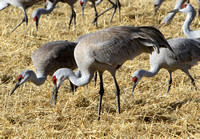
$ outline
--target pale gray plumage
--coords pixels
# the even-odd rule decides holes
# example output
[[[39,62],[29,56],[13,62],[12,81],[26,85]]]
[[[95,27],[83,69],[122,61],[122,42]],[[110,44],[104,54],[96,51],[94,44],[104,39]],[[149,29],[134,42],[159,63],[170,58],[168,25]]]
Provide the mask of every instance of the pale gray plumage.
[[[118,113],[120,113],[120,90],[115,77],[115,72],[122,64],[128,60],[132,60],[135,57],[145,52],[150,54],[153,50],[154,52],[153,47],[158,53],[160,47],[164,47],[171,48],[164,37],[160,31],[153,27],[148,26],[144,27],[119,26],[118,26],[115,26],[97,31],[97,32],[93,33],[80,41],[76,47],[74,53],[75,58],[78,68],[81,72],[81,77],[79,78],[74,74],[72,70],[66,68],[60,69],[55,72],[53,76],[54,89],[52,90],[57,92],[57,89],[62,83],[65,79],[69,78],[71,82],[77,86],[82,86],[88,84],[91,80],[94,74],[98,70],[100,79],[100,88],[99,95],[100,93],[99,105],[99,109],[98,113],[100,117],[102,98],[104,93],[103,80],[102,76],[104,71],[106,70],[110,72],[113,78],[115,84],[116,90],[117,101],[118,109]]]
[[[170,13],[163,19],[162,24],[170,24],[176,14],[176,12],[172,12],[174,13]],[[173,8],[175,9],[179,9],[184,2],[189,1],[187,0],[177,0],[176,3],[175,7]]]
[[[30,81],[39,86],[40,85],[42,85],[45,81],[48,75],[52,75],[57,69],[66,67],[73,70],[73,69],[77,68],[77,66],[73,55],[75,47],[77,44],[77,43],[65,41],[53,41],[55,42],[50,42],[45,44],[32,53],[31,58],[33,62],[36,71],[36,75],[34,71],[30,70],[25,70],[20,73],[18,77],[18,81],[17,81],[16,85],[11,92],[10,95],[12,95],[17,88],[22,84],[28,81]]]
[[[26,13],[26,9],[29,7],[30,7],[35,4],[41,1],[44,1],[42,0],[0,0],[0,11],[9,6],[10,5],[12,5],[19,8],[23,11],[24,15],[24,17],[20,23],[12,30],[12,32],[16,30],[23,22],[26,22],[26,28],[28,24],[28,18]]]
[[[187,38],[200,39],[200,30],[192,30],[191,31],[190,26],[196,15],[196,12],[193,6],[189,4],[183,4],[180,9],[176,9],[169,12],[181,12],[187,14],[186,20],[185,21],[182,27],[184,33]]]
[[[71,12],[71,14],[69,24],[69,29],[73,19],[74,19],[74,28],[76,24],[76,12],[74,10],[74,4],[78,1],[76,0],[47,0],[47,9],[41,8],[36,9],[33,13],[32,16],[32,17],[36,24],[36,28],[38,31],[38,27],[40,16],[43,14],[50,14],[54,9],[58,2],[66,3],[70,6],[72,14]]]
[[[200,61],[200,42],[197,41],[193,39],[185,38],[176,38],[168,40],[168,41],[174,53],[168,49],[164,48],[160,48],[160,53],[152,52],[152,54],[150,54],[150,61],[151,69],[150,71],[142,70],[144,69],[136,71],[132,76],[133,84],[133,92],[136,86],[142,78],[143,77],[153,77],[158,73],[161,68],[163,68],[167,70],[169,74],[169,86],[167,90],[167,94],[169,92],[172,81],[171,73],[176,70],[179,69],[181,70],[188,75],[191,80],[192,84],[196,87],[193,79],[189,72],[189,69],[193,66],[199,64],[196,62]]]

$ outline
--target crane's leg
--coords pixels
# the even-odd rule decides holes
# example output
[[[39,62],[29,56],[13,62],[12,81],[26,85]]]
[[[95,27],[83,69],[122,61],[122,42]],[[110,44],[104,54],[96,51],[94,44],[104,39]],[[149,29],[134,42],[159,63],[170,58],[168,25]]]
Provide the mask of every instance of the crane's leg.
[[[97,22],[97,18],[95,18],[99,15],[98,14],[94,0],[92,3],[95,11],[95,17],[93,23],[96,23],[96,29],[98,27]]]
[[[96,86],[97,76],[97,72],[95,72],[94,75],[94,86]]]
[[[116,91],[115,93],[117,98],[117,104],[118,110],[118,114],[120,114],[120,90],[116,80],[115,75],[112,75],[115,85]]]
[[[120,0],[117,0],[118,9],[119,15],[119,22],[121,22],[121,13],[120,15],[121,9],[121,5],[119,1]]]
[[[28,25],[28,19],[25,9],[22,9],[22,10],[24,14],[24,18],[22,20],[11,32],[13,32],[24,22],[26,22],[26,26],[25,29]]]
[[[76,86],[70,81],[69,80],[70,84],[70,89],[73,96],[74,94],[74,93],[76,90],[77,86]]]
[[[111,17],[110,22],[111,23],[114,15],[116,12],[117,6],[119,9],[119,23],[121,19],[120,18],[120,13],[121,5],[119,1],[120,0],[115,0],[115,4],[113,6],[114,10]],[[112,2],[110,0],[107,1]]]
[[[190,79],[193,86],[194,86],[195,90],[197,90],[197,88],[195,84],[195,82],[193,78],[190,74],[188,70],[189,69],[182,69],[182,71],[188,75]]]
[[[70,17],[69,27],[69,29],[71,24],[73,17],[74,19],[74,28],[76,25],[76,11],[75,13],[74,9],[72,5],[71,8],[72,13]]]
[[[99,72],[100,83],[100,87],[99,94],[100,95],[99,98],[99,103],[98,116],[99,114],[98,120],[100,120],[100,116],[101,110],[102,100],[104,92],[103,81],[102,74],[104,74]]]
[[[94,23],[96,21],[98,20],[96,19],[108,11],[112,9],[116,6],[112,1],[108,0],[112,5],[112,6],[101,13],[97,16],[95,18],[93,22]]]
[[[169,93],[171,87],[172,81],[172,74],[171,76],[172,72],[170,71],[168,71],[169,75],[169,79],[168,86],[167,93]]]

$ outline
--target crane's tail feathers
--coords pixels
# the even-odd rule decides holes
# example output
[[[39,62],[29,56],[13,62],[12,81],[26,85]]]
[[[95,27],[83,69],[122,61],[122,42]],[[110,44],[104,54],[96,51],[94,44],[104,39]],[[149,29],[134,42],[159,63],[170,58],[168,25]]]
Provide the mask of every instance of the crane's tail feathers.
[[[140,27],[139,28],[139,32],[136,32],[140,37],[144,39],[145,38],[151,41],[152,42],[152,46],[153,44],[155,48],[156,46],[156,49],[160,49],[158,48],[163,47],[169,48],[172,52],[173,51],[171,47],[167,41],[164,36],[157,28],[150,26],[142,26]]]
[[[157,53],[161,52],[159,50],[159,45],[155,42],[151,41],[153,40],[145,39],[140,39],[142,38],[138,39],[142,41],[139,42],[145,46],[149,47],[153,47],[156,51]]]

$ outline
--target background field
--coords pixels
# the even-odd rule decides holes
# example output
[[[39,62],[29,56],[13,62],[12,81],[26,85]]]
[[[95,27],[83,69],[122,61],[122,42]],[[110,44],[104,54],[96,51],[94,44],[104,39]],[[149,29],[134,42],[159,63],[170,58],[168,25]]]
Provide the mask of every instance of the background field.
[[[68,29],[69,17],[71,13],[69,6],[67,4],[59,3],[51,14],[42,16],[39,25],[39,31],[36,31],[34,23],[31,17],[33,10],[43,5],[41,4],[35,5],[27,10],[29,20],[29,24],[26,30],[24,24],[11,34],[11,30],[21,21],[23,15],[21,10],[12,6],[1,11],[0,32],[0,138],[100,138],[122,138],[126,137],[145,138],[200,138],[200,92],[195,90],[191,84],[189,78],[179,70],[173,73],[173,82],[170,93],[166,94],[168,82],[168,74],[166,70],[161,70],[154,78],[143,78],[136,88],[133,96],[131,96],[132,83],[131,76],[133,72],[142,68],[150,71],[149,54],[142,54],[131,61],[127,61],[118,71],[116,76],[121,90],[121,115],[117,114],[116,105],[115,89],[112,78],[107,71],[104,75],[105,94],[103,100],[101,120],[97,121],[98,97],[99,86],[95,87],[92,81],[88,86],[79,87],[73,96],[69,89],[69,82],[65,81],[64,85],[60,89],[56,107],[50,107],[50,99],[52,88],[51,76],[42,86],[37,86],[31,83],[26,83],[16,90],[12,96],[8,95],[14,86],[18,75],[22,70],[29,69],[34,70],[33,64],[30,57],[32,52],[47,42],[59,40],[65,40],[74,41],[77,37],[90,32],[94,32],[100,29],[112,26],[125,25],[137,26],[148,25],[158,27],[163,18],[167,15],[167,11],[172,10],[175,4],[175,0],[169,0],[165,1],[156,15],[153,11],[153,0],[121,0],[121,21],[119,24],[117,13],[114,17],[113,22],[109,25],[109,21],[112,11],[99,18],[99,28],[98,29],[91,23],[94,17],[94,11],[89,2],[85,10],[85,16],[81,17],[81,9],[78,1],[75,6],[75,10],[77,13],[77,24],[76,28]],[[167,39],[179,37],[184,37],[181,28],[186,15],[179,13],[169,26],[165,26],[160,29]],[[196,84],[199,88],[200,80],[200,66],[194,66],[191,71],[192,76],[196,79]],[[111,5],[105,0],[97,7],[99,13]],[[200,28],[199,19],[197,18],[192,23],[191,28],[195,30]],[[198,8],[196,0],[190,2],[192,2],[196,10]]]

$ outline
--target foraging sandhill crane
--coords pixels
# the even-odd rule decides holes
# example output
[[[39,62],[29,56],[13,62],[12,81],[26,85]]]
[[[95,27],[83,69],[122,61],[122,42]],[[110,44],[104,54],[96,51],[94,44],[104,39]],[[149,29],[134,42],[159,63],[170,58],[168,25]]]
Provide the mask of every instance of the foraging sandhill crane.
[[[163,20],[161,24],[170,24],[176,14],[174,11],[173,13],[169,13]],[[184,2],[186,2],[187,0],[178,0],[176,1],[176,4],[175,6],[174,9],[177,9],[181,7],[181,6]],[[189,1],[189,0],[188,0]]]
[[[112,6],[101,13],[99,15],[95,9],[95,16],[95,17],[93,21],[93,23],[96,23],[98,18],[99,17],[108,11],[112,9],[114,9],[111,17],[110,22],[111,24],[114,15],[116,12],[117,7],[119,11],[119,23],[121,20],[120,15],[121,5],[119,1],[120,0],[115,0],[115,2],[114,4],[111,0],[107,0],[108,2],[112,4]],[[82,8],[82,14],[83,12],[83,11],[87,2],[89,1],[87,0],[79,0],[80,4]],[[102,2],[102,0],[88,0],[91,1],[93,4],[94,8],[96,9],[95,3],[96,4],[98,4]]]
[[[189,4],[183,4],[180,9],[175,9],[169,12],[175,12],[173,13],[180,12],[187,14],[186,20],[185,21],[182,27],[184,33],[187,38],[189,38],[200,39],[200,30],[192,30],[190,29],[190,25],[195,17],[196,16],[196,12],[193,6]]]
[[[17,88],[24,83],[28,81],[30,81],[38,86],[43,85],[46,79],[47,79],[47,75],[52,75],[57,69],[66,67],[72,69],[72,70],[76,68],[77,68],[73,53],[74,53],[74,49],[77,44],[77,43],[65,41],[54,41],[45,44],[32,53],[31,58],[33,62],[34,66],[36,70],[36,75],[34,71],[30,70],[25,70],[20,73],[17,79],[18,80],[15,86],[11,92],[10,95],[12,95]],[[73,92],[74,89],[75,88],[71,88]],[[79,73],[76,74],[80,77]],[[72,84],[71,87],[73,87]]]
[[[58,2],[66,3],[70,6],[72,14],[71,12],[71,14],[69,24],[69,29],[71,24],[71,23],[74,18],[74,28],[76,24],[76,12],[74,11],[74,7],[73,5],[78,1],[76,0],[47,0],[47,9],[41,8],[36,9],[32,14],[32,17],[36,24],[36,28],[38,31],[38,27],[40,16],[43,14],[48,14],[52,12]]]
[[[143,77],[153,77],[158,73],[161,68],[163,68],[167,70],[169,74],[169,85],[167,90],[167,94],[169,92],[172,82],[172,72],[179,69],[183,71],[184,73],[188,75],[191,81],[192,85],[196,88],[194,80],[190,74],[189,69],[193,66],[199,64],[196,62],[200,61],[200,42],[196,40],[187,38],[174,38],[174,39],[167,40],[173,50],[173,54],[169,49],[164,48],[160,48],[160,53],[152,52],[152,54],[150,54],[150,61],[151,69],[152,70],[148,71],[142,69],[135,72],[132,76],[133,86],[133,91],[132,89],[133,92],[136,86]]]
[[[162,24],[170,24],[176,14],[176,12],[171,12],[173,13],[170,13],[163,19]],[[187,3],[191,2],[189,0],[177,0],[176,4],[174,8],[174,9],[178,9],[187,1]],[[200,14],[200,0],[197,0],[199,8],[198,9],[198,17]]]
[[[89,0],[90,1],[92,4],[94,8],[95,12],[95,17],[99,16],[98,15],[97,9],[96,8],[96,4],[98,4],[102,2],[102,0]],[[84,11],[86,4],[88,1],[88,0],[84,0],[79,0],[79,2],[81,6],[82,12],[82,17],[84,15]],[[97,26],[97,18],[96,21],[92,21],[96,23],[96,28]]]
[[[155,49],[159,54],[159,47],[166,47],[172,49],[168,43],[161,32],[154,27],[146,26],[141,27],[123,26],[116,26],[97,31],[97,32],[93,33],[80,41],[77,45],[74,51],[74,55],[78,68],[81,73],[81,77],[76,76],[71,69],[65,68],[60,69],[55,72],[52,77],[54,86],[53,91],[54,102],[56,102],[55,96],[58,92],[59,87],[65,79],[69,79],[74,85],[78,86],[82,86],[88,84],[91,80],[94,74],[94,72],[98,71],[100,79],[100,88],[99,92],[100,96],[99,100],[98,119],[100,119],[101,106],[102,102],[102,98],[104,93],[103,80],[102,76],[105,70],[109,71],[113,78],[115,86],[116,92],[115,92],[117,99],[118,113],[120,113],[120,91],[115,75],[117,69],[124,64],[127,60],[131,60],[142,53],[151,53]]]
[[[26,24],[26,28],[28,24],[28,19],[26,11],[26,9],[37,3],[41,1],[44,1],[42,0],[0,0],[0,11],[9,6],[10,5],[12,5],[19,8],[23,11],[24,15],[24,18],[22,20],[11,32],[15,31],[24,21]]]

